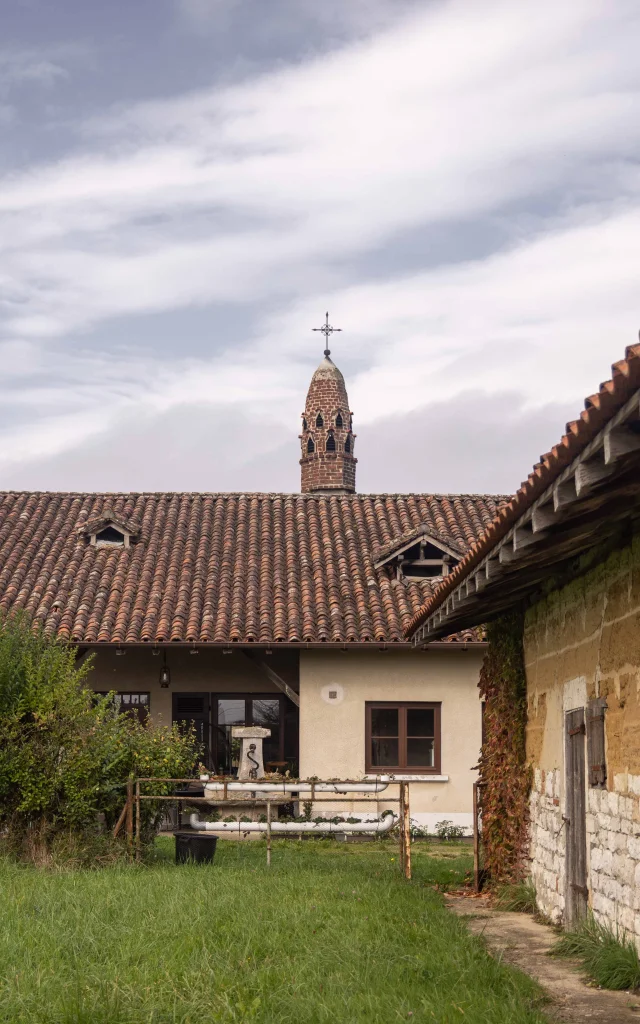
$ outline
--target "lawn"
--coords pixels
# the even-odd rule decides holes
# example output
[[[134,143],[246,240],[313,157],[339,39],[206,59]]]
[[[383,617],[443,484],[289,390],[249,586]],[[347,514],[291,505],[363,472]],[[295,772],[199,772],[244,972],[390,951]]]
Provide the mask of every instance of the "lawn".
[[[447,912],[437,887],[457,884],[471,865],[467,847],[413,846],[414,880],[407,884],[400,875],[396,847],[388,842],[346,845],[330,841],[274,841],[272,868],[266,869],[264,842],[219,842],[214,866],[175,866],[171,859],[171,840],[159,840],[156,862],[147,866],[127,866],[91,871],[43,872],[1,861],[0,868],[4,907],[0,925],[0,1021],[48,1024],[201,1024],[205,1022],[277,1024],[389,1024],[401,1020],[447,1024],[541,1024],[544,1020],[535,983],[488,957],[480,940],[470,936],[460,920]]]

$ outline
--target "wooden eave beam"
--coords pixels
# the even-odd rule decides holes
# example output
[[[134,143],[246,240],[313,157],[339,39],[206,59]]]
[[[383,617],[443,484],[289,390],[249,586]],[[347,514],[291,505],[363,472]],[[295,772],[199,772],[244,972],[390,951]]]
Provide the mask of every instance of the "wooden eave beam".
[[[576,486],[574,476],[563,481],[557,482],[553,489],[553,503],[554,511],[558,512],[567,508],[575,502],[577,498]]]
[[[640,432],[629,425],[623,425],[609,431],[604,437],[604,462],[606,466],[610,466],[625,456],[633,453],[640,452]]]
[[[279,689],[298,707],[300,707],[300,695],[287,684],[285,680],[274,671],[273,668],[264,661],[256,654],[243,650],[244,655],[263,672],[272,683]]]
[[[559,521],[559,516],[552,503],[533,507],[531,521],[533,534],[541,534],[545,532]]]

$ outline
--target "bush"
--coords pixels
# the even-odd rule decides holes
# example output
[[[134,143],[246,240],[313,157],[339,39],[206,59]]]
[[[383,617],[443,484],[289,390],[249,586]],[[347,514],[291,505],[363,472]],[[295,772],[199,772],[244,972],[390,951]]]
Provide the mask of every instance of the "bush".
[[[73,847],[94,849],[101,836],[106,841],[124,804],[127,779],[130,775],[180,777],[193,769],[197,754],[193,737],[165,727],[144,726],[127,714],[119,714],[110,697],[98,697],[84,682],[91,666],[75,667],[75,649],[34,630],[26,618],[15,617],[0,624],[0,824],[12,850],[33,860],[42,859],[45,851]],[[161,816],[161,807],[143,802],[143,839],[151,839]]]
[[[620,937],[590,916],[580,928],[564,934],[551,950],[552,955],[580,959],[590,977],[602,988],[616,990],[628,990],[640,987],[640,961],[635,943],[625,936]]]
[[[466,829],[462,826],[455,825],[450,821],[445,819],[435,824],[435,835],[442,841],[453,841],[458,840],[464,837],[466,833]]]

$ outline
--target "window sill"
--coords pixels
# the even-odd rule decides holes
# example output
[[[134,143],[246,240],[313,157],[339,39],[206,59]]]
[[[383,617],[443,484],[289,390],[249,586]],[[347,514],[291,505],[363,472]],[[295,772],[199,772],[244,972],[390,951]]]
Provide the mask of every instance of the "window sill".
[[[413,774],[394,774],[390,779],[390,783],[407,781],[414,782],[430,782],[441,783],[449,781],[449,775]],[[374,781],[381,776],[373,774],[366,774],[364,777],[365,781]],[[382,771],[380,774],[384,774]]]

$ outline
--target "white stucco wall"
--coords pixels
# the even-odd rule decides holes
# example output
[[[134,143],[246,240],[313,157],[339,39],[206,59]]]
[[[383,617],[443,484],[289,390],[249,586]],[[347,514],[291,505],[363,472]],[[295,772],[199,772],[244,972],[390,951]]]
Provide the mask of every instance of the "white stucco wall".
[[[304,651],[300,657],[300,777],[361,779],[365,773],[365,701],[441,701],[441,773],[448,781],[411,782],[411,818],[433,831],[436,823],[445,819],[470,828],[472,823],[472,785],[478,774],[471,769],[477,764],[481,741],[481,707],[477,687],[483,652],[473,650],[431,651],[344,652]],[[329,691],[338,693],[337,699],[330,699]],[[381,799],[379,810],[388,806]],[[359,805],[351,805],[355,814]]]

